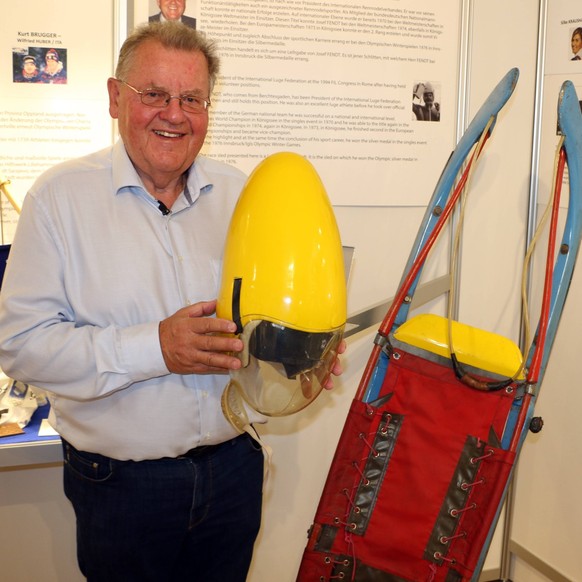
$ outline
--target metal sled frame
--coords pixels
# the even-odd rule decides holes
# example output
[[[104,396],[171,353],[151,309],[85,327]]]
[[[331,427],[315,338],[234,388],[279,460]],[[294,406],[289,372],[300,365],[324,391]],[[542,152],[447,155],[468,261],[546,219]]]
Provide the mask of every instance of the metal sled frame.
[[[474,118],[447,163],[428,206],[395,297],[381,325],[338,444],[298,573],[299,582],[321,582],[341,579],[362,582],[477,581],[519,452],[528,430],[569,287],[580,244],[582,229],[582,115],[574,87],[570,82],[563,83],[558,100],[558,122],[562,135],[550,226],[541,312],[534,340],[526,356],[525,374],[518,378],[505,378],[494,366],[473,366],[465,360],[460,370],[454,367],[455,354],[446,357],[410,340],[402,331],[414,318],[407,322],[409,309],[426,257],[457,203],[473,161],[481,152],[484,132],[490,136],[498,113],[512,94],[519,72],[512,68],[497,85]],[[558,256],[555,260],[560,190],[565,163],[568,167],[570,201]],[[456,180],[468,156],[472,155],[461,177]]]

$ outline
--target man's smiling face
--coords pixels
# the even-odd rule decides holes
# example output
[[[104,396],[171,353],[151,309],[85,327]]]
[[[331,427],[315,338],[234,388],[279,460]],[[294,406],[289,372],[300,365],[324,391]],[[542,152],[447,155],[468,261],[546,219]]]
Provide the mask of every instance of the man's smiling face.
[[[118,119],[119,131],[131,160],[147,187],[148,181],[159,187],[160,183],[176,179],[188,169],[198,154],[204,142],[208,126],[208,112],[192,113],[183,111],[178,99],[171,99],[166,108],[155,108],[142,103],[139,95],[115,79],[110,79],[108,84],[111,117]],[[123,80],[139,90],[154,88],[165,91],[174,96],[186,94],[198,96],[205,99],[209,99],[209,79],[206,59],[201,52],[189,52],[165,48],[156,41],[149,41],[137,48],[128,77]]]

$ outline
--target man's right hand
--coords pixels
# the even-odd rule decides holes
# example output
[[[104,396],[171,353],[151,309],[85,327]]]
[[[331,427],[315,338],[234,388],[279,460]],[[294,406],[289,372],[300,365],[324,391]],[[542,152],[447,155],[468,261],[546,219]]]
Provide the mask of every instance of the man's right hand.
[[[241,364],[240,359],[230,354],[242,351],[243,343],[239,338],[227,336],[236,332],[236,324],[230,320],[209,317],[215,313],[216,305],[216,300],[198,303],[181,309],[173,315],[159,323],[159,334],[160,344],[165,363],[169,371],[178,374],[194,374],[225,373],[230,370],[240,368]]]

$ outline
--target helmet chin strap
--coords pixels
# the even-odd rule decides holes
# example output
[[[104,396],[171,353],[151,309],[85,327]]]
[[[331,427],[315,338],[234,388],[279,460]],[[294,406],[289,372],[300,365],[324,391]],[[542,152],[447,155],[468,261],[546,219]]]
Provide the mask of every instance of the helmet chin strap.
[[[255,429],[250,423],[246,409],[241,387],[236,381],[230,380],[224,390],[221,399],[221,406],[224,415],[230,423],[240,434],[247,433],[253,440],[259,444],[264,454],[264,483],[265,485],[269,476],[272,459],[272,448],[263,441]]]

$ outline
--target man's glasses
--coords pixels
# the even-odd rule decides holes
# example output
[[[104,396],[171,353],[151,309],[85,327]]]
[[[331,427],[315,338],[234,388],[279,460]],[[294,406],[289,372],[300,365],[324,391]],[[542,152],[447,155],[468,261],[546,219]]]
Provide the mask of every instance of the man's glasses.
[[[141,101],[144,105],[159,108],[166,108],[172,99],[178,99],[182,110],[193,113],[202,113],[207,110],[211,103],[209,99],[203,99],[197,96],[186,94],[178,96],[173,96],[164,91],[152,88],[148,88],[141,91],[130,85],[125,81],[117,79],[122,83],[128,87],[140,96]]]

